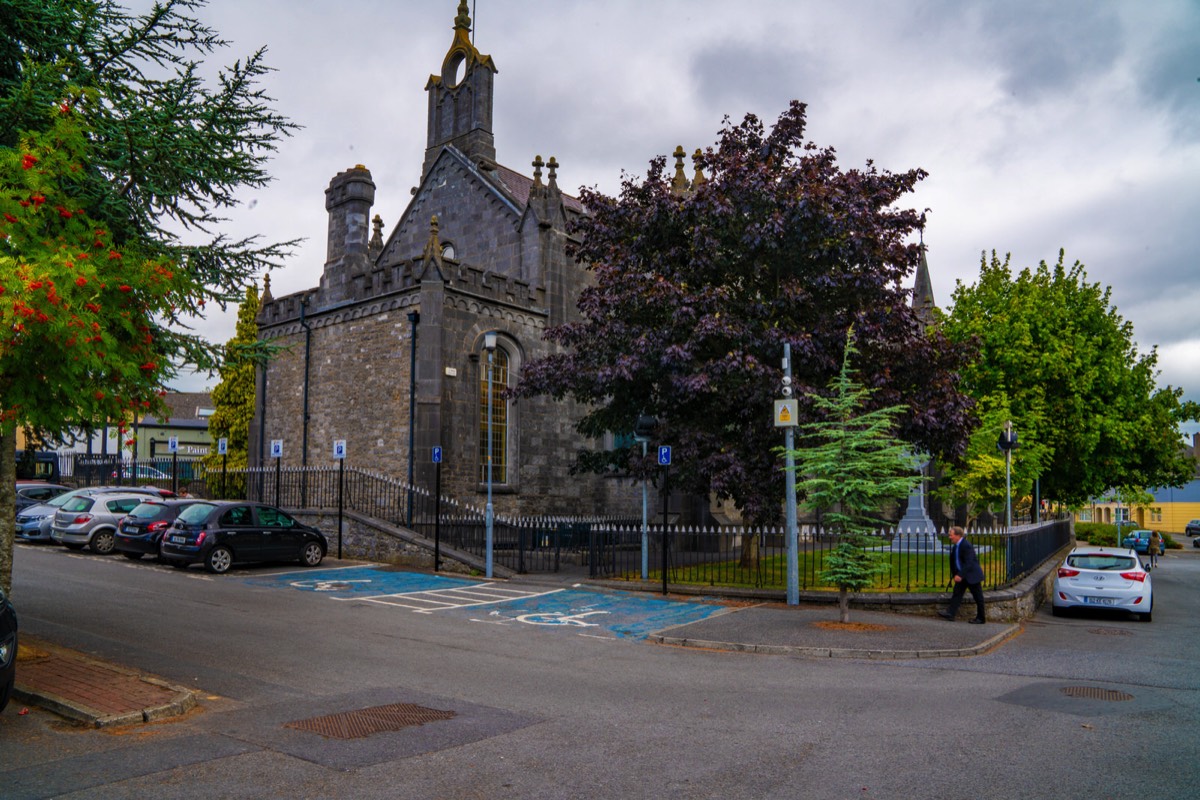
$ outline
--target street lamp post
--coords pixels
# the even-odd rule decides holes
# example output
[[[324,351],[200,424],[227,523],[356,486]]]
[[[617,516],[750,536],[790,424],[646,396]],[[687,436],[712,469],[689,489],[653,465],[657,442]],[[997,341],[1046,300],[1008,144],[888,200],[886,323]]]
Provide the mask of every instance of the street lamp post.
[[[648,487],[647,481],[644,477],[642,483],[642,518],[641,541],[641,579],[644,581],[648,580]],[[642,444],[643,461],[647,454],[647,444],[657,424],[657,419],[651,416],[643,415],[637,419],[635,426],[634,439]]]
[[[493,384],[494,354],[497,341],[496,332],[487,332],[484,337],[484,348],[487,352],[487,456],[486,470],[487,499],[485,509],[486,545],[486,563],[485,576],[490,580],[493,576],[494,511],[493,502]]]

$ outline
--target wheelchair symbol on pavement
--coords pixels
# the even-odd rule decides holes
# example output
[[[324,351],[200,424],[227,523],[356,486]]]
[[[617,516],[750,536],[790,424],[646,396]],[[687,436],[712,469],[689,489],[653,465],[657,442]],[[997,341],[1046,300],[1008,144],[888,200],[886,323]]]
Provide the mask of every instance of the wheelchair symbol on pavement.
[[[524,623],[536,625],[565,625],[583,627],[600,627],[597,623],[586,622],[582,619],[588,616],[609,614],[609,611],[590,611],[572,615],[566,615],[561,612],[547,612],[527,614],[518,616],[517,620]]]
[[[305,589],[320,592],[331,592],[348,590],[352,588],[351,584],[367,584],[373,582],[369,580],[321,580],[316,580],[292,581],[290,585],[299,589]]]

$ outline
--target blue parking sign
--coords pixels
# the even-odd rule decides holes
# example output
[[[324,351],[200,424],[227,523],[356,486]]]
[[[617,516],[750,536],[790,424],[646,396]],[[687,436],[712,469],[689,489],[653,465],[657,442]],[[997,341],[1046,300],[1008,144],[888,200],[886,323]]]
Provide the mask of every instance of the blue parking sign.
[[[442,463],[442,447],[438,446],[434,446],[432,449],[432,463]]]
[[[658,451],[658,464],[662,466],[668,466],[671,464],[672,456],[672,448],[669,446],[659,446]]]

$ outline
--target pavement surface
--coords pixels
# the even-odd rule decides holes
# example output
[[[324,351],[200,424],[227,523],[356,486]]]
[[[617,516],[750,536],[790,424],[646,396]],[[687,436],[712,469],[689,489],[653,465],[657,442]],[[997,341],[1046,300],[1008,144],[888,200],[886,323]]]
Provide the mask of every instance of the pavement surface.
[[[774,602],[731,607],[726,612],[652,633],[646,640],[663,645],[818,658],[898,659],[968,657],[988,651],[1019,632],[1021,626],[1008,623],[967,624],[970,614],[962,614],[955,623],[930,615],[913,615],[852,609],[849,624],[839,624],[837,610],[828,606],[789,606]],[[106,727],[135,725],[181,715],[196,705],[195,693],[158,677],[120,666],[29,636],[20,637],[15,691],[7,713],[20,713],[21,704],[37,705],[85,726]]]

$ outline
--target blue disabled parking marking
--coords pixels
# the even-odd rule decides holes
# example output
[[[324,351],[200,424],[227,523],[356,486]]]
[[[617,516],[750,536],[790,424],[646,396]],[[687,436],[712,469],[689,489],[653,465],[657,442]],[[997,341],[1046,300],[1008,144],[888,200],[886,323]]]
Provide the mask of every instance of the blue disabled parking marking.
[[[418,573],[402,572],[370,565],[286,573],[247,579],[248,584],[276,588],[291,588],[303,591],[324,593],[339,598],[358,598],[362,596],[398,594],[464,587],[476,585],[479,581]]]
[[[727,611],[723,607],[701,603],[676,601],[628,592],[597,592],[575,589],[532,590],[520,588],[501,582],[399,571],[378,564],[352,567],[300,571],[245,579],[251,585],[318,593],[340,601],[356,601],[399,608],[415,613],[464,615],[469,619],[528,630],[555,630],[595,636],[642,639],[657,631],[705,619]]]
[[[657,631],[711,617],[728,610],[719,606],[707,604],[673,601],[629,593],[604,593],[574,590],[563,590],[552,594],[512,601],[488,610],[487,616],[479,620],[496,623],[527,625],[545,629],[567,630],[582,634],[606,632],[618,638],[642,639]]]

